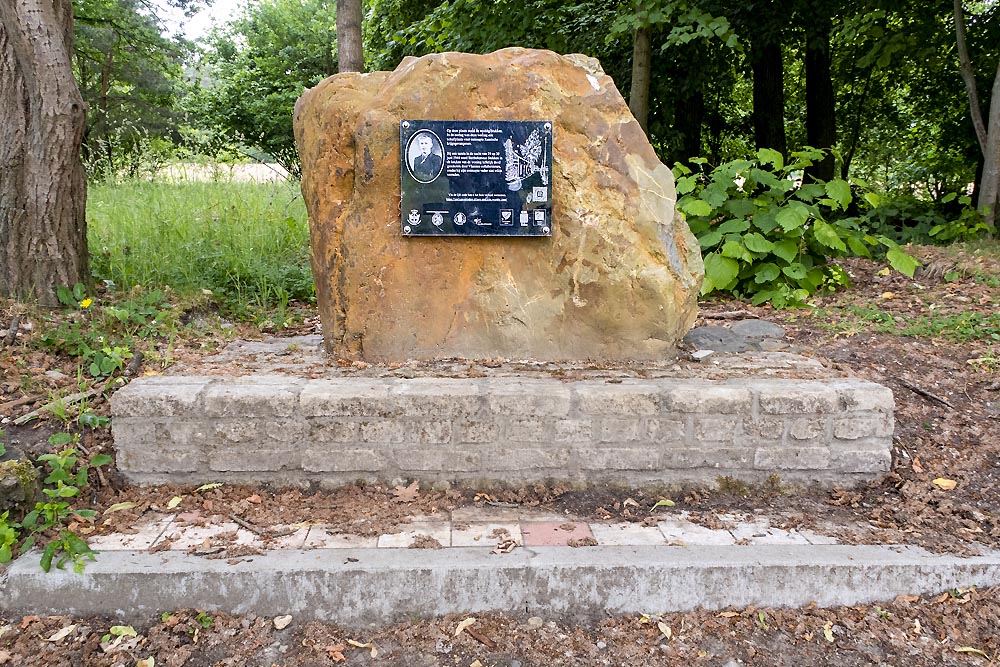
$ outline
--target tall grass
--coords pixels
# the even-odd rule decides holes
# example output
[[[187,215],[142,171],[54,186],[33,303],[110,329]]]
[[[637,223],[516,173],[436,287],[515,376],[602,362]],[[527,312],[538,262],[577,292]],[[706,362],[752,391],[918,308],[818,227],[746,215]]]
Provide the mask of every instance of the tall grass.
[[[137,285],[153,288],[169,287],[183,294],[211,290],[226,309],[239,316],[249,309],[283,308],[290,299],[309,301],[315,296],[309,262],[309,244],[306,214],[296,182],[155,182],[135,180],[122,183],[93,185],[89,190],[87,212],[92,273],[98,279],[112,281],[121,288]]]

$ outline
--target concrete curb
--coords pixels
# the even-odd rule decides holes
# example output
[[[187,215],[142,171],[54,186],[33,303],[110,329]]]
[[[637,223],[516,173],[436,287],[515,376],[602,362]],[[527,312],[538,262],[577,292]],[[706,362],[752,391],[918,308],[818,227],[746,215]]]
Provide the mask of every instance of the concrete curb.
[[[481,547],[434,550],[389,549],[285,550],[244,558],[233,564],[177,552],[106,551],[80,576],[68,571],[41,572],[35,552],[20,558],[0,575],[0,609],[39,614],[107,615],[130,619],[183,608],[265,615],[294,614],[298,619],[329,621],[351,626],[457,613],[499,611],[585,619],[604,615],[753,606],[849,605],[891,599],[900,594],[934,593],[957,587],[986,587],[1000,584],[1000,551],[970,558],[931,554],[913,547],[822,545],[794,546],[759,546],[520,548],[509,554],[495,555]]]

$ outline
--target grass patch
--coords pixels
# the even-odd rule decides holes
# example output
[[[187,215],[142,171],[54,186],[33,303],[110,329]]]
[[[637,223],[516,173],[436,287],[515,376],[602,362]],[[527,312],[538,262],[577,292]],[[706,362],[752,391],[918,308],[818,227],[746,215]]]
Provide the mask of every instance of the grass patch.
[[[850,305],[834,310],[822,309],[816,314],[837,319],[826,326],[835,331],[856,333],[862,330],[908,337],[940,338],[955,342],[963,342],[977,340],[1000,340],[1000,312],[983,313],[976,311],[965,311],[916,316],[898,317],[887,311],[871,306]]]
[[[314,290],[309,262],[309,235],[306,214],[297,183],[191,182],[166,183],[136,180],[115,184],[96,184],[89,189],[87,212],[92,274],[98,279],[112,282],[119,287],[171,288],[179,294],[197,294],[210,289],[223,309],[233,317],[253,320],[266,311],[283,311],[289,301],[313,302]]]

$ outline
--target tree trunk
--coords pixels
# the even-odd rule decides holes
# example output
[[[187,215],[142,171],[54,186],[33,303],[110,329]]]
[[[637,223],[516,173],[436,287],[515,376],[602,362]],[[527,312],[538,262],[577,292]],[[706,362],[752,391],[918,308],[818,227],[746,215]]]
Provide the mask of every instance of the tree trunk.
[[[336,23],[338,55],[338,66],[339,72],[362,72],[364,68],[361,30],[362,20],[362,13],[361,0],[337,0]]]
[[[772,41],[764,43],[751,43],[751,61],[753,73],[753,117],[756,148],[771,148],[787,155],[787,147],[784,120],[783,61],[781,44]]]
[[[72,71],[72,4],[70,0],[5,0],[0,3],[0,253],[0,293],[55,306],[57,286],[88,282],[85,208],[86,184],[80,151],[86,118],[85,105]]]
[[[986,223],[993,227],[996,223],[996,212],[1000,199],[1000,62],[998,66],[993,85],[989,113],[986,147],[984,154],[983,174],[979,190],[978,207],[986,209],[985,215]]]
[[[970,114],[981,150],[985,153],[987,149],[987,131],[984,125],[981,108],[979,101],[975,76],[968,50],[965,30],[962,0],[955,0],[953,9],[956,34],[956,42],[960,63],[960,72],[966,87],[970,105]]]
[[[648,133],[649,98],[652,58],[650,27],[641,27],[635,29],[632,65],[632,77],[629,101],[630,110],[644,132]]]
[[[836,142],[836,100],[831,74],[830,34],[832,29],[831,20],[827,17],[816,17],[807,28],[805,61],[806,81],[806,119],[807,143],[814,148],[831,149]],[[835,161],[832,154],[828,154],[824,159],[806,170],[807,178],[829,181],[835,177]]]

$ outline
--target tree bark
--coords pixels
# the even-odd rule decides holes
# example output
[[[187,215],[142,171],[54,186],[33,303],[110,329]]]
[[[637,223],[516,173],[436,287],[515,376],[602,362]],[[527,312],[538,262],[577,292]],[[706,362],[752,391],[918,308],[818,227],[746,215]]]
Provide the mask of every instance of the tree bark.
[[[751,43],[751,62],[753,73],[753,117],[756,148],[771,148],[787,155],[787,146],[784,119],[783,61],[781,44],[773,40],[763,43]]]
[[[996,212],[1000,199],[1000,62],[998,66],[993,85],[990,106],[987,139],[984,154],[983,172],[979,191],[978,208],[986,208],[985,215],[986,223],[992,227],[996,225]]]
[[[966,87],[970,105],[970,113],[981,150],[986,154],[987,148],[987,131],[984,125],[981,108],[978,96],[975,76],[968,50],[965,30],[962,0],[954,0],[954,17],[957,47],[960,63],[960,72]]]
[[[635,29],[632,65],[632,78],[629,99],[629,106],[630,110],[644,132],[648,133],[649,101],[652,57],[650,27],[640,27]]]
[[[57,286],[88,282],[85,206],[87,185],[79,153],[86,120],[86,108],[72,71],[72,4],[70,0],[5,0],[0,3],[0,253],[0,293],[55,306]]]
[[[830,36],[832,28],[831,19],[821,16],[812,21],[807,29],[805,61],[806,81],[806,119],[807,143],[814,148],[831,149],[836,142],[836,102],[831,70]],[[807,178],[829,181],[835,177],[835,160],[832,153],[806,170]]]
[[[362,9],[360,0],[337,0],[336,23],[338,55],[338,72],[362,72],[364,68],[363,57],[361,27]]]

